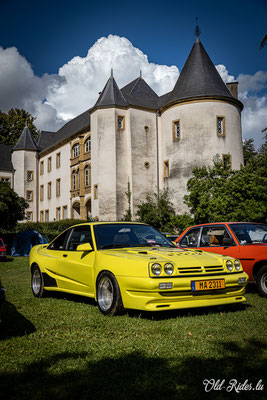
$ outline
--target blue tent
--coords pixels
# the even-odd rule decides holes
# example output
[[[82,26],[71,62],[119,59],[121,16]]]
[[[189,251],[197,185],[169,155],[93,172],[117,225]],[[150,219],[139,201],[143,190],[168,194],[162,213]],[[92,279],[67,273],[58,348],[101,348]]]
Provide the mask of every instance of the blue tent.
[[[34,230],[26,230],[16,234],[14,238],[13,243],[11,250],[11,256],[28,256],[32,247],[39,244],[43,244],[48,243],[46,237],[38,232]]]

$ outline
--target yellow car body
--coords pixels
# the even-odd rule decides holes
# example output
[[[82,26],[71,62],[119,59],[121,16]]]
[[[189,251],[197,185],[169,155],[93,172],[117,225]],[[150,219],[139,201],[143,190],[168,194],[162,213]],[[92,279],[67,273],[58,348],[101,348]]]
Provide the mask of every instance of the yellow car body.
[[[91,297],[96,300],[101,312],[108,315],[114,315],[125,309],[133,309],[154,311],[223,305],[244,302],[245,287],[248,281],[248,276],[243,270],[239,261],[222,255],[204,252],[200,250],[187,250],[179,249],[173,245],[158,232],[146,224],[132,223],[98,223],[80,224],[68,229],[48,245],[37,245],[32,248],[29,259],[32,278],[32,292],[37,297],[41,297],[45,291],[58,291]]]

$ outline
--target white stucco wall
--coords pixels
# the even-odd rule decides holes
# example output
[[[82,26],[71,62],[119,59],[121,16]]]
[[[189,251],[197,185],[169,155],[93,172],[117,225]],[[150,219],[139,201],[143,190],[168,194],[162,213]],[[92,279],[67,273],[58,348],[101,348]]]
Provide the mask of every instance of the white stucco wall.
[[[239,169],[243,161],[242,137],[241,133],[240,112],[238,108],[228,103],[221,101],[199,101],[190,103],[178,105],[166,110],[161,117],[161,187],[167,186],[170,191],[171,198],[175,206],[177,212],[182,212],[186,211],[186,207],[183,203],[183,197],[186,192],[186,185],[188,180],[191,176],[192,168],[205,165],[212,165],[213,159],[216,154],[231,154],[232,158],[232,169]],[[219,137],[217,134],[217,116],[225,116],[225,137]],[[173,142],[172,121],[180,119],[180,139]],[[169,178],[163,179],[163,160],[169,160],[170,174]]]
[[[39,163],[39,170],[40,172],[40,165],[41,161],[44,161],[44,174],[41,176],[39,172],[39,194],[40,196],[40,186],[44,184],[44,199],[45,200],[41,201],[39,196],[39,213],[38,217],[40,220],[40,211],[49,210],[49,221],[56,220],[56,208],[59,207],[61,208],[61,220],[63,217],[63,206],[67,206],[67,217],[70,218],[70,149],[70,143],[68,143],[54,150],[50,153],[40,158]],[[47,188],[48,182],[52,182],[52,194],[51,199],[48,199],[47,192]],[[60,178],[60,196],[56,196],[56,180]],[[50,172],[47,171],[47,165],[49,156],[52,158],[52,168]],[[61,161],[59,169],[56,166],[56,154],[60,152],[60,157]]]

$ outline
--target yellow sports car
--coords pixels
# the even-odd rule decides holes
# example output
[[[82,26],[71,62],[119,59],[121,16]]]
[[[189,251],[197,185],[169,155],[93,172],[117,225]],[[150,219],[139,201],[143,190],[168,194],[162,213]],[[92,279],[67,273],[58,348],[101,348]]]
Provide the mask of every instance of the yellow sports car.
[[[33,295],[41,298],[45,291],[61,291],[91,297],[95,299],[101,312],[106,315],[114,315],[120,313],[124,308],[153,311],[232,304],[245,301],[244,292],[249,277],[243,270],[239,260],[226,256],[204,252],[200,250],[188,250],[178,249],[170,241],[149,225],[138,223],[103,223],[99,222],[76,225],[68,229],[61,234],[48,245],[38,245],[33,247],[29,256],[31,275],[31,283]]]

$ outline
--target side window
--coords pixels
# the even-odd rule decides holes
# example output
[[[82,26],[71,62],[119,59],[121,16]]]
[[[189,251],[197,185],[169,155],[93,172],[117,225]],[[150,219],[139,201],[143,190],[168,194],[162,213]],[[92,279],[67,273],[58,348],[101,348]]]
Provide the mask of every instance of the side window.
[[[69,235],[70,229],[64,232],[51,243],[48,247],[49,250],[64,250],[66,242]]]
[[[214,247],[219,246],[230,245],[231,239],[230,235],[229,234],[224,226],[211,226],[209,227],[203,227],[200,243],[201,248],[202,247]]]
[[[179,243],[179,246],[184,247],[197,247],[198,245],[198,240],[200,232],[200,228],[193,228],[183,237]]]
[[[93,246],[90,226],[81,226],[73,229],[70,235],[66,250],[69,251],[75,251],[78,245],[86,243],[90,243],[93,248]]]

